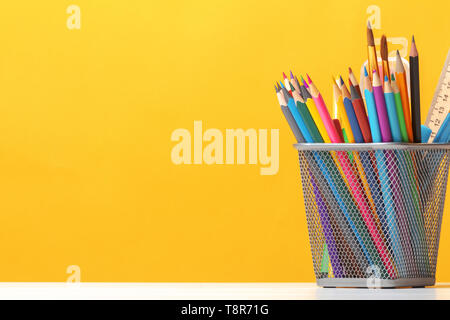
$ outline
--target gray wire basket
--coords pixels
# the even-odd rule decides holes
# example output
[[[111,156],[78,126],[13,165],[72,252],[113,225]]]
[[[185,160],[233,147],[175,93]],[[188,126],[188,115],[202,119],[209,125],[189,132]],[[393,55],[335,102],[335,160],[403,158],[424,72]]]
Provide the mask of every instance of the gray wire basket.
[[[434,285],[438,248],[450,159],[450,144],[419,144],[374,143],[370,144],[295,144],[298,151],[306,215],[315,275],[318,285],[326,287],[393,287]]]

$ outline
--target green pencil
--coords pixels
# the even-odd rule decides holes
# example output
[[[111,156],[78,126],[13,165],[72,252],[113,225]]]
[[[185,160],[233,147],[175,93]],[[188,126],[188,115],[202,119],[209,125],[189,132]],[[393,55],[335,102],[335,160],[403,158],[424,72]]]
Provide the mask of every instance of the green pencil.
[[[392,72],[391,79],[391,85],[394,95],[397,114],[399,123],[402,142],[409,142],[408,137],[405,120],[402,103],[401,96],[398,86],[397,86],[395,78],[393,73]]]

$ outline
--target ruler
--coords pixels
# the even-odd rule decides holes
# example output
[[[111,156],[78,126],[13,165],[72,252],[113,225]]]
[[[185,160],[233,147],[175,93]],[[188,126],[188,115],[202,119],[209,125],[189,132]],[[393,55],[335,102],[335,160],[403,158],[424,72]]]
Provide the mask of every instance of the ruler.
[[[442,124],[450,110],[450,50],[449,50],[445,64],[440,76],[440,77],[426,120],[425,125],[430,128],[432,132],[428,141],[428,142],[432,142]]]

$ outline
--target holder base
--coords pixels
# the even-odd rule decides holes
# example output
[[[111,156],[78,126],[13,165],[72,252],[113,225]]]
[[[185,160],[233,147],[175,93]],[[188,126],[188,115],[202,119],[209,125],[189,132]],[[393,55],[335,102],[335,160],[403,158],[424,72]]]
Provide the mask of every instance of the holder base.
[[[402,278],[394,280],[375,279],[376,287],[385,288],[410,287],[416,287],[433,286],[435,283],[435,278]],[[317,279],[317,285],[323,287],[351,287],[368,288],[369,286],[368,279],[364,278],[323,278],[321,279]]]

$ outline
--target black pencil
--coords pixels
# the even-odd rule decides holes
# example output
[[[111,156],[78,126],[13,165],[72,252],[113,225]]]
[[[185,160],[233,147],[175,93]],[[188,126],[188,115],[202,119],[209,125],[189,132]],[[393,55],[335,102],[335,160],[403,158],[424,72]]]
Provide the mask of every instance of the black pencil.
[[[412,120],[413,142],[416,143],[421,143],[421,125],[420,102],[420,96],[419,73],[419,60],[418,53],[415,42],[414,36],[413,35],[410,53],[410,74],[411,108]]]

